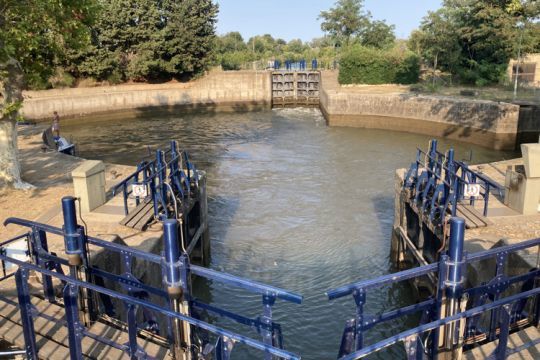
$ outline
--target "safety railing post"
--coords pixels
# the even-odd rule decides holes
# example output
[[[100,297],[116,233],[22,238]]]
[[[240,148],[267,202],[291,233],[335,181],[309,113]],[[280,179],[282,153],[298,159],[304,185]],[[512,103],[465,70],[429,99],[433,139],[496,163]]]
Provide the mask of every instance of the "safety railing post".
[[[72,266],[80,266],[82,263],[82,245],[80,241],[80,229],[77,223],[75,203],[75,198],[68,196],[63,198],[62,199],[62,207],[64,223],[63,229],[64,231],[64,235],[65,251],[68,257],[69,265]]]
[[[38,348],[36,342],[34,324],[32,316],[30,293],[28,282],[29,273],[28,269],[23,268],[19,268],[15,275],[19,306],[21,314],[21,320],[23,328],[23,334],[25,342],[26,359],[38,360]]]
[[[134,305],[126,302],[125,306],[127,310],[128,339],[128,350],[130,359],[138,359],[139,348],[137,342],[137,330],[136,311],[137,307]]]
[[[438,141],[436,139],[432,139],[429,144],[428,159],[428,164],[426,164],[428,168],[429,174],[430,172],[430,177],[435,173],[436,167],[436,162],[435,157],[436,159]]]
[[[169,217],[167,206],[167,186],[165,185],[166,179],[166,174],[167,170],[166,168],[166,164],[164,160],[164,154],[162,150],[157,150],[156,155],[156,168],[158,181],[158,185],[160,201],[162,205],[163,209],[164,217],[167,218]]]
[[[122,188],[123,199],[124,209],[124,213],[126,217],[129,213],[128,206],[128,197],[127,184],[124,184]]]
[[[85,229],[77,223],[77,218],[75,204],[75,198],[70,196],[62,198],[62,207],[64,223],[63,228],[64,233],[65,253],[67,254],[70,271],[70,276],[78,280],[82,276],[84,281],[89,281],[89,274],[86,272],[89,267],[88,259],[86,249],[86,238]],[[80,304],[81,318],[84,319],[85,323],[89,324],[95,314],[93,308],[92,296],[90,291],[83,289],[83,295],[80,299]]]
[[[173,311],[189,316],[189,312],[184,305],[184,285],[182,279],[182,261],[179,247],[178,222],[176,219],[167,219],[163,222],[164,238],[164,253],[162,262],[165,269],[165,283],[171,306]],[[179,360],[184,358],[184,353],[183,349],[190,349],[190,333],[185,329],[190,327],[178,319],[174,319],[172,328],[174,341],[172,351],[175,360]]]
[[[182,197],[184,192],[181,179],[183,170],[180,165],[181,161],[181,155],[178,150],[178,142],[174,139],[171,143],[171,161],[169,165],[170,167],[170,171],[171,185],[173,185]]]
[[[448,256],[444,254],[440,256],[438,270],[438,280],[436,297],[435,308],[436,315],[435,316],[436,319],[441,319],[445,317],[444,304],[446,297],[445,291],[446,287],[447,272],[447,268]],[[442,326],[432,332],[432,340],[431,357],[436,360],[439,348],[442,344],[440,342],[441,336],[444,332],[444,327]]]
[[[70,355],[71,360],[83,360],[82,349],[82,339],[83,335],[82,331],[83,327],[80,323],[78,315],[78,287],[72,284],[68,284],[64,287],[63,294],[68,332],[68,336]]]
[[[139,175],[141,171],[142,167],[141,166],[142,164],[140,163],[138,164],[137,165],[137,171],[134,178],[134,183],[139,183]],[[136,196],[135,199],[136,205],[137,207],[140,203],[140,199],[139,196]],[[127,187],[127,184],[126,185]]]
[[[447,265],[446,296],[447,300],[446,307],[446,315],[450,316],[454,315],[460,311],[460,303],[464,280],[464,263],[463,258],[465,226],[465,220],[458,217],[452,217],[450,220],[450,228],[449,245]],[[451,348],[458,343],[459,334],[456,333],[456,323],[452,323],[448,325],[446,333],[447,347]]]
[[[363,349],[364,325],[364,306],[366,302],[366,293],[364,289],[356,289],[353,293],[354,300],[356,305],[355,342],[355,351]]]
[[[262,327],[261,332],[264,343],[269,346],[273,346],[273,330],[272,311],[272,307],[275,303],[276,297],[273,295],[266,294],[262,296],[263,308],[263,314],[261,317]],[[265,360],[272,360],[272,355],[268,353],[265,353]]]
[[[490,191],[490,187],[489,183],[485,182],[484,184],[485,188],[484,197],[484,205],[483,216],[487,217],[488,213],[489,203]]]
[[[187,188],[187,192],[189,196],[191,190],[190,185],[192,180],[191,175],[191,171],[193,167],[189,160],[189,158],[187,152],[183,152],[183,161],[185,164],[187,172],[186,176],[187,178],[187,184],[186,182]]]
[[[495,340],[496,336],[496,331],[498,326],[500,314],[501,313],[500,309],[493,309],[491,312],[488,338],[490,342],[491,341]],[[504,269],[506,262],[508,254],[507,252],[501,252],[496,255],[496,269],[495,278],[502,278],[504,275]],[[500,299],[502,290],[498,289],[493,295],[493,301]]]
[[[154,212],[154,216],[156,219],[159,215],[159,202],[157,189],[156,184],[156,178],[155,174],[156,168],[156,164],[152,165],[153,169],[152,168],[149,172],[150,181],[149,182],[150,191],[152,199]]]
[[[41,256],[44,253],[48,253],[47,235],[45,231],[33,228],[31,237],[32,251],[32,256],[36,265],[41,267],[45,269],[52,269],[49,265],[48,261],[42,259]],[[52,280],[53,279],[49,276],[42,274],[42,279],[44,294],[48,301],[52,303],[56,302]]]
[[[499,342],[497,347],[495,356],[496,360],[505,360],[506,358],[507,349],[509,333],[509,329],[511,317],[511,305],[504,305],[500,310],[501,315],[500,320],[500,325]]]
[[[453,181],[455,181],[454,176],[454,149],[452,148],[447,151],[446,158],[445,180],[447,184],[445,184],[444,203],[448,197],[451,190],[453,190]]]

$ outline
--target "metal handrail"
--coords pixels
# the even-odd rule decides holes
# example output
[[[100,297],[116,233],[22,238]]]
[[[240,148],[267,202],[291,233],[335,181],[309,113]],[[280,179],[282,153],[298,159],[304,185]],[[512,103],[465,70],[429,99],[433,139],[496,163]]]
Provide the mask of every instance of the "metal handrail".
[[[520,290],[523,294],[532,288],[531,282],[540,277],[540,269],[536,268],[528,272],[512,276],[504,275],[505,260],[513,253],[527,249],[540,247],[540,238],[532,239],[516,244],[504,246],[471,254],[463,254],[464,228],[464,219],[452,218],[451,223],[449,255],[442,254],[438,262],[403,271],[345,285],[331,290],[326,293],[330,301],[349,295],[353,295],[356,305],[356,311],[355,326],[348,324],[345,330],[348,333],[354,331],[354,353],[343,359],[357,359],[359,354],[364,356],[376,350],[381,350],[381,342],[367,347],[363,346],[366,331],[384,322],[420,312],[428,315],[432,319],[436,313],[438,318],[442,313],[443,298],[449,296],[454,300],[464,296],[478,300],[483,298],[487,295],[493,296],[493,301],[499,301],[502,293],[512,285],[519,283],[523,284]],[[376,315],[364,314],[368,290],[422,277],[435,273],[439,274],[435,284],[437,291],[433,297],[419,303],[384,312]],[[466,268],[470,263],[496,258],[496,274],[491,281],[474,287],[464,288],[464,278],[461,274],[466,273]],[[491,314],[489,326],[484,332],[491,341],[496,337],[497,315]],[[350,337],[344,335],[340,352],[341,356],[347,354],[351,349]],[[432,338],[431,355],[436,354],[438,350],[438,333],[434,333]],[[509,315],[514,323],[518,317],[523,315],[523,306],[515,309],[515,313]],[[476,322],[467,323],[467,331],[476,329]],[[540,309],[536,308],[534,319],[538,320]]]
[[[8,240],[4,241],[0,243],[0,247],[4,247],[9,244],[25,238],[28,238],[29,234],[30,233],[24,233],[26,234],[22,234]]]
[[[436,263],[429,264],[395,273],[385,275],[372,279],[361,281],[346,285],[340,287],[326,292],[329,300],[337,299],[351,294],[356,290],[362,289],[366,290],[374,288],[378,288],[388,284],[409,280],[432,273],[438,273],[440,264]],[[466,264],[491,258],[503,253],[512,253],[536,246],[540,246],[540,238],[536,238],[519,243],[505,246],[465,255],[464,262]]]
[[[505,188],[492,179],[484,175],[471,170],[465,162],[453,160],[453,149],[449,149],[449,155],[442,154],[437,149],[437,142],[434,140],[430,142],[430,148],[428,152],[418,148],[415,162],[407,174],[409,178],[414,170],[414,178],[412,183],[408,178],[406,180],[407,186],[409,186],[419,179],[419,171],[423,168],[427,173],[429,178],[435,178],[434,187],[439,183],[445,186],[445,199],[448,200],[447,194],[454,193],[456,199],[452,199],[453,203],[452,215],[455,215],[458,200],[463,200],[463,195],[462,190],[465,185],[478,184],[483,191],[480,192],[484,202],[483,213],[484,217],[488,215],[490,193],[491,189],[496,189],[501,197],[504,194]],[[470,204],[474,206],[475,198],[470,198]],[[431,204],[436,200],[432,199]],[[444,178],[442,173],[444,169]],[[433,210],[429,213],[433,214]],[[460,170],[460,175],[457,174]],[[447,205],[445,204],[445,210]]]
[[[266,352],[284,359],[299,360],[300,357],[290,352],[270,346],[259,341],[250,338],[207,323],[203,321],[161,307],[152,303],[99,286],[89,283],[39,267],[35,265],[12,258],[0,254],[0,259],[14,264],[21,268],[34,271],[41,274],[55,278],[61,281],[75,286],[80,288],[84,288],[122,301],[129,304],[146,308],[154,311],[169,317],[184,321],[192,325],[206,330],[222,337],[226,337],[240,343],[245,344],[259,350]]]
[[[225,284],[232,285],[256,293],[266,295],[271,295],[284,300],[295,303],[300,304],[304,298],[301,295],[290,292],[286,290],[249,280],[233,275],[220,272],[199,266],[190,264],[189,269],[193,274]],[[138,258],[157,264],[161,264],[162,260],[161,256],[123,245],[88,236],[87,240],[89,244],[104,248],[120,253],[126,253]],[[10,217],[4,221],[4,225],[13,224],[21,226],[44,231],[53,234],[63,236],[64,234],[63,229],[49,225],[14,217]]]
[[[456,321],[479,315],[488,311],[500,308],[506,305],[511,304],[523,299],[532,297],[540,294],[540,287],[521,293],[512,295],[485,305],[480,306],[428,323],[406,331],[381,341],[341,358],[339,360],[353,360],[362,358],[370,354],[388,347],[400,341],[404,341],[412,336],[419,335],[428,331],[433,330]],[[540,339],[536,339],[535,341],[531,342],[529,346],[533,346],[540,342]]]
[[[123,180],[119,183],[115,185],[111,188],[112,195],[113,197],[117,195],[117,191],[124,188],[129,185],[129,181],[133,180],[131,179],[136,179],[138,175],[147,170],[149,167],[154,166],[154,161],[150,161],[152,162],[146,162],[146,164],[139,168],[135,171],[129,175]]]
[[[176,182],[180,187],[183,182],[188,188],[191,181],[191,176],[190,172],[194,169],[189,160],[187,153],[183,150],[178,150],[176,141],[171,141],[171,147],[165,151],[158,149],[156,152],[156,159],[148,162],[144,161],[139,164],[136,170],[120,182],[112,187],[112,196],[115,197],[120,191],[123,194],[124,210],[126,217],[129,213],[128,202],[128,197],[133,191],[127,188],[131,184],[150,185],[150,196],[152,197],[154,208],[154,214],[157,218],[160,204],[167,218],[168,216],[166,204],[167,200],[166,192],[169,191],[164,188],[166,185],[167,170],[169,170],[169,177],[179,176],[183,176],[188,180]],[[187,174],[184,173],[183,166],[185,161],[187,168]],[[140,198],[136,197],[136,204],[139,205]],[[143,180],[138,179],[143,173]],[[184,197],[182,191],[180,196]],[[172,155],[168,158],[167,159],[167,155]]]

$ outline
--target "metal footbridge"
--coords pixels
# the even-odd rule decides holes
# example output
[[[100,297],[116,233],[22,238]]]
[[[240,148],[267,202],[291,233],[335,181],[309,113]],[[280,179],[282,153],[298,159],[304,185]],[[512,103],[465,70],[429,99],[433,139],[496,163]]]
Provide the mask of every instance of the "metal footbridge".
[[[272,309],[277,300],[301,304],[302,296],[284,290],[191,264],[188,255],[180,249],[179,224],[176,219],[163,220],[164,237],[163,254],[157,255],[88,236],[85,228],[77,223],[74,198],[68,196],[62,200],[64,226],[59,228],[18,218],[8,218],[4,224],[14,224],[28,229],[27,233],[0,244],[2,250],[15,241],[27,241],[29,258],[25,261],[12,256],[5,251],[0,252],[0,259],[4,270],[7,264],[17,269],[12,272],[4,271],[4,276],[0,279],[2,284],[15,280],[14,291],[0,291],[1,316],[3,324],[0,337],[20,347],[28,359],[63,358],[77,359],[88,358],[175,359],[228,359],[237,343],[259,350],[262,358],[300,359],[298,355],[284,350],[280,325],[272,320]],[[246,290],[261,295],[261,316],[250,318],[204,303],[192,295],[191,286],[197,276],[232,287]],[[251,338],[212,324],[202,318],[204,313],[227,318],[259,333],[260,339]],[[138,279],[134,273],[135,267],[148,266],[162,274],[158,283]],[[52,236],[64,237],[65,253],[59,254],[49,251],[47,239]],[[96,252],[118,266],[115,271],[95,266],[90,255]]]

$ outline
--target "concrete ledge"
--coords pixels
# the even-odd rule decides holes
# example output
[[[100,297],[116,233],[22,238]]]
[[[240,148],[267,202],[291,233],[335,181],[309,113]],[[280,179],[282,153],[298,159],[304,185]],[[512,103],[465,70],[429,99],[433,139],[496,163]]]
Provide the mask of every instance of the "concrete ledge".
[[[393,130],[409,132],[460,140],[496,149],[515,149],[519,115],[519,106],[511,104],[441,97],[418,96],[410,94],[369,94],[343,90],[322,90],[321,95],[321,109],[329,126],[344,126]]]
[[[402,118],[388,116],[368,115],[330,115],[324,111],[323,112],[329,126],[338,126],[388,130],[399,131],[445,138],[462,141],[498,150],[514,149],[516,144],[516,133],[496,133],[491,131],[470,127],[440,123],[427,120]]]
[[[144,84],[89,88],[84,88],[25,92],[25,99],[22,111],[24,118],[38,120],[51,118],[53,111],[57,111],[62,117],[75,117],[98,113],[127,110],[162,107],[171,107],[180,106],[190,108],[204,107],[209,108],[223,107],[239,111],[243,109],[249,110],[254,106],[270,106],[271,102],[270,81],[270,73],[263,71],[233,71],[229,72],[215,71],[198,80],[184,84],[177,83],[161,84]]]

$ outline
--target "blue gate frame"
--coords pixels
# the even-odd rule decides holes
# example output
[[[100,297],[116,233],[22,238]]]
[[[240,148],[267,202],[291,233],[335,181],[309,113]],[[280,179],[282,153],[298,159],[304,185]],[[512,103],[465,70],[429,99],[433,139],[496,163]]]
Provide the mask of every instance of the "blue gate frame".
[[[328,299],[332,300],[352,295],[356,305],[356,316],[347,322],[338,355],[340,359],[359,359],[401,341],[405,343],[408,359],[421,359],[424,354],[430,359],[436,359],[441,350],[448,350],[456,345],[460,336],[465,339],[460,345],[474,346],[477,341],[492,341],[498,338],[499,344],[494,355],[498,359],[504,359],[514,351],[518,351],[540,343],[539,338],[517,349],[507,349],[507,342],[510,329],[529,324],[537,326],[540,315],[540,288],[538,284],[540,273],[538,266],[522,274],[511,276],[505,275],[505,267],[510,255],[518,251],[540,247],[540,238],[466,255],[463,251],[465,225],[463,219],[454,217],[451,221],[449,252],[441,256],[439,262],[343,286],[327,292]],[[368,292],[385,286],[422,278],[429,274],[437,275],[436,294],[432,297],[415,304],[375,315],[366,314],[367,298]],[[367,331],[378,325],[413,314],[422,315],[419,326],[379,342],[366,346]],[[466,275],[468,265],[483,260],[495,261],[495,273],[490,281],[474,287],[466,287]],[[503,297],[510,287],[521,284],[521,288],[516,293]],[[440,347],[443,325],[452,329],[446,330],[445,348]],[[489,314],[486,327],[482,326],[480,317],[485,314]],[[450,313],[443,313],[443,305],[451,308]],[[434,330],[422,341],[421,336],[430,330]],[[466,304],[470,309],[460,312],[460,307]],[[424,340],[431,344],[427,348],[423,348]],[[455,326],[457,320],[465,321]],[[528,305],[528,298],[532,298],[532,303]]]
[[[155,154],[155,159],[151,161],[142,161],[137,166],[137,170],[132,173],[112,188],[113,197],[121,193],[123,197],[124,209],[125,216],[131,211],[128,205],[128,200],[132,193],[131,185],[143,185],[150,191],[148,196],[153,203],[154,209],[154,216],[161,219],[172,218],[169,208],[175,208],[177,201],[185,203],[196,190],[198,186],[198,179],[197,170],[193,164],[189,159],[187,152],[179,149],[177,140],[170,141],[170,148],[165,151],[158,149]],[[145,200],[135,196],[136,205],[139,205],[140,201]]]
[[[190,264],[188,254],[180,252],[177,219],[164,220],[164,253],[157,255],[86,235],[86,230],[77,223],[74,198],[66,197],[61,200],[65,223],[62,229],[48,225],[17,218],[8,218],[4,224],[14,224],[29,228],[30,232],[0,244],[0,250],[10,243],[24,238],[28,239],[30,262],[21,261],[7,256],[4,251],[0,251],[0,262],[15,264],[19,268],[15,273],[3,275],[2,280],[15,276],[26,345],[25,351],[28,359],[37,359],[38,347],[36,343],[33,319],[37,316],[43,316],[31,305],[28,279],[29,271],[34,271],[42,277],[44,299],[52,303],[59,303],[54,293],[53,278],[63,283],[63,300],[65,308],[65,320],[53,319],[68,328],[71,359],[82,359],[81,339],[86,336],[104,344],[122,350],[135,359],[149,358],[137,343],[137,335],[142,329],[157,332],[156,314],[168,318],[168,338],[173,354],[178,351],[202,351],[194,348],[186,349],[180,323],[184,322],[194,328],[206,330],[218,338],[213,350],[217,359],[229,359],[234,342],[241,343],[264,352],[264,358],[300,359],[299,355],[283,350],[280,326],[272,320],[272,305],[279,299],[299,304],[303,301],[301,296],[291,292],[228,274]],[[253,319],[204,303],[191,295],[191,276],[197,276],[261,295],[262,311],[258,318]],[[129,340],[128,344],[119,344],[89,331],[89,325],[98,318],[100,310],[114,315],[112,298],[124,304]],[[196,307],[256,329],[261,334],[262,342],[194,318],[190,313]],[[135,258],[161,266],[164,280],[164,289],[140,282],[133,274],[131,268]],[[119,254],[122,265],[122,274],[115,274],[94,266],[89,258],[88,245]],[[48,251],[47,235],[59,235],[64,238],[66,258]],[[121,285],[124,291],[117,291],[104,287],[105,280]],[[149,294],[164,299],[166,306],[149,301]],[[137,309],[143,309],[144,321],[143,325],[137,322]],[[189,311],[185,314],[178,310],[181,303],[189,304]],[[89,316],[78,318],[81,310]],[[69,274],[64,273],[65,268],[69,269]],[[0,301],[7,301],[1,297]]]
[[[484,200],[483,213],[484,217],[488,215],[490,194],[495,191],[502,197],[505,191],[504,187],[485,175],[471,169],[465,162],[454,160],[454,151],[452,147],[444,154],[437,150],[438,142],[434,139],[429,142],[429,148],[426,152],[417,148],[416,161],[410,167],[405,176],[404,188],[409,190],[414,204],[418,207],[420,212],[428,214],[430,222],[442,222],[447,211],[456,217],[457,205],[465,200],[464,189],[466,185],[479,185],[481,190],[479,195]],[[475,197],[468,199],[471,205],[475,204]]]

